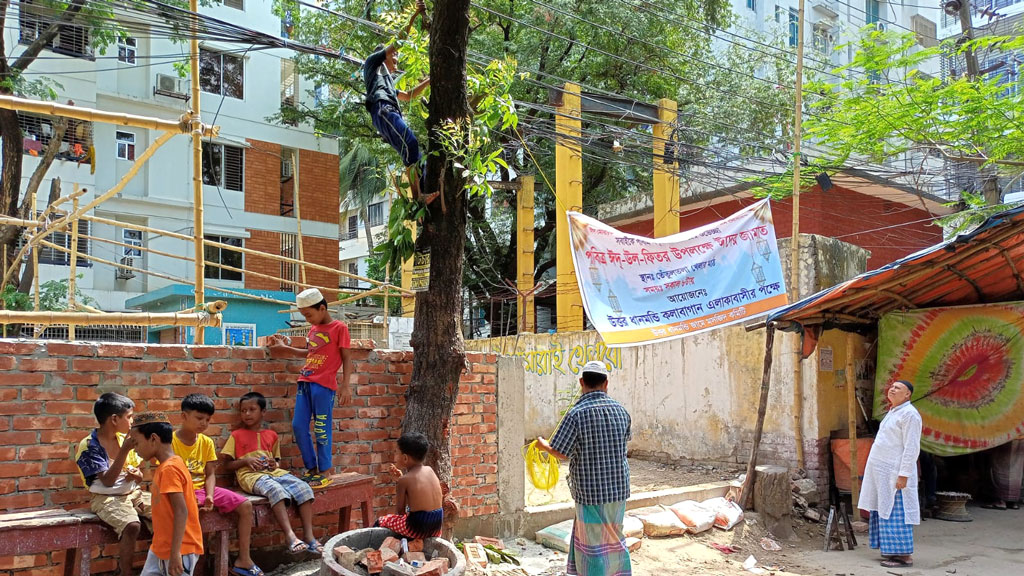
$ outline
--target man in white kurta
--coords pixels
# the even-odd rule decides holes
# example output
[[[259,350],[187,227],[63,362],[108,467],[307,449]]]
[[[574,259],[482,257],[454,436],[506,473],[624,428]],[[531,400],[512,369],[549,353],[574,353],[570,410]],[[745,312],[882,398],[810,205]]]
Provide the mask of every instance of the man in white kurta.
[[[922,424],[921,415],[909,401],[913,391],[913,384],[898,380],[890,386],[887,395],[892,407],[883,419],[868,458],[858,504],[859,508],[870,512],[869,537],[871,548],[880,550],[883,557],[882,566],[890,568],[909,567],[913,565],[913,525],[920,525],[917,461],[919,455]]]

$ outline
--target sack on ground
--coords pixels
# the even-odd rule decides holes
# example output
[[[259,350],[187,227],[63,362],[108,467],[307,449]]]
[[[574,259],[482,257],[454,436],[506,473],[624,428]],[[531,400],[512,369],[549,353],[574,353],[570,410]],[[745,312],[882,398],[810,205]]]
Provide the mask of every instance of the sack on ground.
[[[572,530],[574,520],[570,519],[547,527],[539,531],[535,535],[535,541],[544,546],[567,554],[571,546]]]
[[[720,497],[710,499],[700,503],[703,507],[709,510],[713,510],[716,516],[715,523],[715,527],[725,530],[730,530],[743,519],[743,510],[738,504]]]
[[[662,506],[643,509],[632,514],[643,522],[644,528],[644,534],[649,537],[656,537],[678,535],[686,534],[687,527],[683,524],[672,510]]]
[[[693,534],[700,533],[710,529],[714,526],[716,518],[715,512],[709,510],[696,501],[690,500],[686,500],[669,507],[674,512],[681,522],[686,525],[688,531]]]
[[[641,519],[628,515],[624,517],[623,524],[623,533],[626,538],[642,538],[644,534],[644,525]]]

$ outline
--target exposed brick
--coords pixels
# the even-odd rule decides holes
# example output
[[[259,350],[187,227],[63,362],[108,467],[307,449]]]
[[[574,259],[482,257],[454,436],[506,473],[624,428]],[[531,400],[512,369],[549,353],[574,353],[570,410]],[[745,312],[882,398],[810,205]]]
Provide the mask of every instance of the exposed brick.
[[[18,416],[13,418],[13,426],[15,430],[30,430],[57,429],[62,426],[61,417],[49,416],[31,415],[33,416]]]
[[[38,343],[31,343],[11,341],[4,341],[0,340],[0,355],[31,355],[41,351],[41,345]]]
[[[94,356],[96,352],[95,346],[87,344],[53,342],[47,344],[47,351],[49,356]]]
[[[149,345],[146,350],[148,356],[159,358],[169,358],[182,359],[187,357],[186,347],[174,345]]]
[[[3,357],[0,357],[0,370],[10,370],[14,368],[17,364],[16,359],[12,356],[7,356]]]
[[[217,360],[212,363],[212,372],[230,372],[240,374],[247,371],[249,365],[248,361],[242,360]]]
[[[208,371],[210,365],[205,362],[195,361],[188,361],[172,360],[167,362],[167,370],[177,372],[204,372]]]
[[[126,372],[145,372],[149,373],[154,372],[158,372],[166,369],[166,362],[162,361],[148,360],[124,360],[122,363],[122,370]]]
[[[26,477],[39,474],[42,470],[42,464],[38,462],[28,462],[24,463],[0,463],[0,477],[5,478],[17,478]]]
[[[66,371],[68,367],[68,360],[59,358],[20,358],[18,366],[19,370],[30,372],[45,372]]]
[[[55,388],[27,388],[21,391],[22,400],[69,400],[73,398],[74,394],[74,389],[68,385]],[[0,394],[2,394],[3,390],[0,390]],[[1,397],[0,399],[6,399]]]
[[[157,373],[150,376],[150,383],[154,385],[180,385],[192,383],[192,374],[186,373]]]
[[[44,476],[40,477],[29,477],[18,479],[18,489],[23,491],[28,490],[44,490],[48,489],[53,490],[69,488],[70,482],[70,478],[66,476]]]
[[[225,346],[194,346],[189,348],[193,358],[196,359],[219,358],[226,358],[229,356],[230,348]]]
[[[119,370],[121,366],[119,360],[107,359],[94,359],[82,358],[73,360],[72,368],[74,371],[89,372],[113,372]]]

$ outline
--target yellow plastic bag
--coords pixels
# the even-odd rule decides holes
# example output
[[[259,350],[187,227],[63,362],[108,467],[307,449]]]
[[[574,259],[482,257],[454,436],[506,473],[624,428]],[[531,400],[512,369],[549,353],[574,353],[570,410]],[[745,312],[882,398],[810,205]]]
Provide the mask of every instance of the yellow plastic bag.
[[[538,448],[536,439],[524,448],[524,457],[528,475],[534,487],[540,490],[549,491],[557,485],[560,473],[558,459]]]

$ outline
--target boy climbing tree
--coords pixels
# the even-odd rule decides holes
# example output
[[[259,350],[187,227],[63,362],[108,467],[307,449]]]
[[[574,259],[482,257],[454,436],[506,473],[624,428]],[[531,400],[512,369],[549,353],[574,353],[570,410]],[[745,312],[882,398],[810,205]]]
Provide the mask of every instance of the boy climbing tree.
[[[416,19],[425,13],[426,7],[423,0],[417,0],[416,9],[406,26],[393,43],[387,46],[380,45],[364,62],[363,71],[366,88],[366,106],[371,116],[372,124],[384,140],[398,152],[406,169],[406,176],[410,186],[412,200],[418,199],[420,194],[421,153],[416,135],[405,121],[399,105],[399,101],[409,102],[420,96],[430,83],[429,77],[423,80],[410,92],[400,91],[395,88],[393,75],[397,68],[399,43],[408,35]],[[425,197],[424,201],[427,205],[439,194],[435,192]]]

